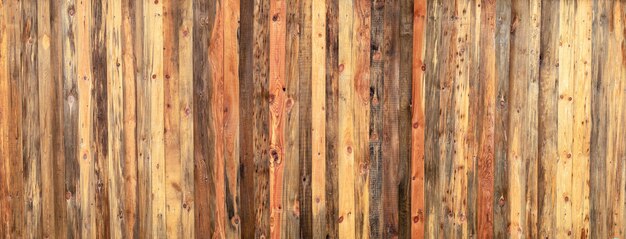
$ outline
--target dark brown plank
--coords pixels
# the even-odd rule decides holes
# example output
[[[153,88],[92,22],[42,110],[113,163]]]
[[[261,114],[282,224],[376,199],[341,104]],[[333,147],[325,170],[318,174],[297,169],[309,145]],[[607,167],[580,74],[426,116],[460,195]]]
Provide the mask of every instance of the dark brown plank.
[[[326,206],[327,210],[326,227],[326,238],[338,239],[338,227],[337,222],[339,218],[338,203],[338,153],[336,143],[339,137],[338,132],[338,77],[339,79],[338,70],[338,49],[339,45],[338,38],[338,31],[339,27],[338,18],[338,0],[326,0],[326,5],[327,9],[326,14],[327,29],[326,36],[326,132]]]
[[[312,238],[313,234],[312,191],[311,187],[312,143],[311,129],[312,125],[312,110],[311,106],[312,96],[312,67],[320,67],[311,65],[312,47],[312,0],[301,0],[299,8],[300,14],[298,26],[299,39],[298,50],[298,64],[297,71],[299,83],[297,99],[298,115],[299,115],[298,124],[298,128],[299,134],[298,138],[299,174],[299,179],[294,181],[300,182],[298,194],[299,222],[300,238]]]
[[[382,204],[373,202],[380,202],[383,194],[382,187],[383,181],[382,137],[383,133],[382,128],[383,116],[382,97],[384,92],[383,83],[383,67],[384,63],[383,58],[383,22],[385,1],[373,1],[371,8],[371,12],[370,69],[370,95],[369,146],[370,168],[369,174],[370,180],[368,185],[370,193],[369,197],[370,203],[369,208],[370,238],[381,238],[383,231],[383,227]]]
[[[194,156],[195,168],[194,172],[195,212],[195,233],[197,236],[204,235],[213,235],[217,226],[216,221],[222,218],[216,218],[215,214],[215,188],[210,187],[215,179],[211,176],[214,169],[214,157],[215,153],[214,142],[221,139],[216,139],[212,122],[214,117],[212,108],[210,103],[212,95],[213,82],[211,76],[212,74],[209,59],[209,40],[212,34],[215,19],[216,5],[203,1],[194,1],[194,21],[193,25],[194,43],[194,82],[193,86],[194,92],[193,98],[194,124],[193,130],[194,134]]]
[[[400,80],[399,76],[400,68],[400,10],[400,4],[398,0],[389,0],[385,2],[383,26],[383,84],[382,107],[383,116],[382,143],[382,179],[383,225],[382,238],[393,238],[399,236],[399,188],[400,176],[398,172],[400,160],[399,142],[400,90]]]
[[[269,91],[269,18],[269,0],[254,0],[254,27],[253,35],[254,41],[253,58],[253,73],[254,91],[253,96],[254,106],[254,118],[255,116],[253,142],[254,140],[254,198],[255,202],[254,233],[255,238],[263,237],[267,239],[270,235],[270,195],[269,162],[270,153],[269,142],[269,102],[270,98]]]
[[[409,238],[411,235],[411,192],[410,188],[411,176],[411,157],[412,149],[411,145],[412,115],[412,89],[413,41],[413,0],[400,0],[399,7],[399,44],[398,48],[399,52],[399,110],[398,114],[399,152],[398,173],[399,186],[398,191],[398,202],[399,216],[398,220],[399,238]]]
[[[91,45],[93,49],[91,57],[93,66],[92,74],[94,85],[93,101],[95,106],[93,109],[94,129],[95,153],[94,151],[95,171],[95,199],[96,213],[95,217],[96,225],[96,236],[100,238],[111,238],[110,220],[109,185],[110,179],[108,169],[108,119],[108,105],[107,90],[108,86],[107,73],[107,57],[106,59],[107,48],[105,42],[106,9],[103,9],[104,5],[102,0],[97,0],[92,2],[92,12]]]

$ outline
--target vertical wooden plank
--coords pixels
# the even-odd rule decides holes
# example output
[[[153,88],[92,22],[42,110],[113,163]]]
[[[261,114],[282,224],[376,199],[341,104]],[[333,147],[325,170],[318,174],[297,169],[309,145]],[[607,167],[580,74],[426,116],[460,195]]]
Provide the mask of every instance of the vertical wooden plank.
[[[299,200],[304,200],[304,198],[299,198],[299,189],[302,182],[300,176],[300,166],[301,162],[300,149],[300,134],[304,135],[299,126],[300,121],[300,105],[304,103],[300,99],[301,78],[305,78],[306,72],[301,72],[299,65],[301,37],[306,34],[305,26],[301,26],[304,16],[302,7],[305,1],[286,1],[285,18],[286,23],[285,58],[281,63],[285,67],[283,86],[284,101],[275,102],[278,104],[282,104],[284,116],[283,127],[278,127],[279,131],[276,133],[283,135],[284,139],[282,146],[284,158],[280,159],[283,170],[282,182],[276,185],[282,185],[282,193],[280,205],[285,209],[281,209],[280,238],[294,238],[300,236],[300,215]],[[272,55],[269,61],[278,63]],[[270,87],[271,92],[280,90]],[[275,88],[281,85],[274,85]],[[303,148],[308,145],[302,145]]]
[[[79,101],[78,96],[76,66],[77,59],[76,52],[76,34],[75,18],[76,10],[75,1],[69,0],[63,2],[60,10],[62,14],[61,26],[62,42],[62,70],[63,84],[62,88],[63,102],[63,136],[65,166],[65,197],[67,205],[66,216],[66,220],[67,224],[65,224],[67,235],[62,235],[68,238],[78,238],[82,227],[80,213],[80,204],[77,197],[78,189],[79,166],[77,146],[78,139],[77,135],[78,131],[78,107]]]
[[[211,187],[215,193],[214,198],[209,197],[214,203],[213,211],[215,215],[213,219],[216,223],[215,231],[211,233],[213,237],[225,238],[226,234],[226,205],[225,162],[224,153],[225,153],[224,104],[224,88],[225,84],[224,71],[225,64],[224,57],[224,21],[224,1],[214,1],[215,13],[215,18],[213,22],[213,27],[209,41],[209,61],[211,69],[211,79],[212,83],[210,100],[212,115],[211,123],[214,130],[215,140],[213,146],[215,151],[212,159],[213,167],[209,169]]]
[[[224,90],[223,107],[224,117],[224,157],[226,174],[225,179],[226,210],[224,215],[226,232],[225,233],[227,238],[240,238],[239,217],[239,182],[240,160],[239,117],[240,105],[239,92],[240,88],[239,81],[239,32],[240,4],[239,0],[225,0],[222,5],[223,9],[224,31],[223,39],[224,43],[223,55],[224,59]]]
[[[585,238],[589,237],[589,200],[590,192],[589,183],[590,149],[591,87],[591,65],[590,61],[592,56],[591,52],[592,20],[592,3],[589,1],[578,1],[574,20],[575,27],[573,43],[576,45],[573,62],[574,66],[574,77],[573,102],[574,106],[573,119],[573,138],[572,153],[573,157],[572,162],[572,194],[571,199],[572,205],[572,209],[577,211],[572,213],[572,234],[574,238]]]
[[[495,121],[495,173],[496,177],[494,183],[494,236],[497,237],[507,237],[510,209],[508,201],[509,199],[509,180],[507,156],[507,146],[509,143],[509,135],[508,131],[509,125],[509,103],[510,99],[509,92],[509,65],[511,30],[511,1],[496,1],[496,34],[495,38],[496,46],[496,61],[497,87]]]
[[[591,123],[590,154],[590,224],[590,235],[594,237],[609,237],[608,232],[609,229],[608,220],[610,214],[606,198],[608,194],[607,189],[607,151],[606,142],[608,142],[608,124],[609,120],[608,116],[609,112],[608,101],[609,82],[606,78],[604,69],[608,63],[606,56],[608,52],[609,2],[605,1],[594,1],[593,25],[591,67],[592,96],[591,101]]]
[[[178,34],[178,71],[179,105],[173,106],[179,111],[180,123],[180,139],[181,183],[180,187],[182,192],[180,205],[182,208],[181,222],[182,226],[181,238],[195,238],[195,232],[194,227],[195,221],[194,217],[195,213],[194,198],[194,128],[193,106],[194,60],[194,44],[193,39],[194,9],[192,0],[183,0],[172,4],[177,6],[177,19],[176,23],[177,31],[173,34]]]
[[[606,164],[607,190],[609,192],[606,198],[606,203],[610,213],[608,221],[609,237],[624,237],[625,232],[624,229],[624,209],[626,177],[625,175],[626,171],[624,161],[625,156],[623,144],[624,134],[623,106],[624,104],[624,75],[626,66],[625,61],[624,46],[626,19],[626,4],[622,1],[613,2],[609,15],[608,51],[607,58],[609,62],[604,70],[606,78],[609,82],[609,93],[610,105],[608,118],[610,123],[607,130],[610,134],[607,144],[607,160]]]
[[[56,96],[58,78],[57,71],[53,67],[54,61],[58,59],[53,57],[56,53],[56,48],[51,48],[51,37],[58,38],[58,35],[53,31],[51,22],[51,3],[48,1],[39,1],[37,4],[37,28],[38,26],[37,55],[38,83],[39,113],[41,160],[41,191],[42,203],[41,207],[42,215],[42,237],[47,238],[56,238],[56,225],[57,221],[55,207],[55,193],[62,194],[62,192],[55,191],[54,169],[55,155],[54,145],[55,141],[59,136],[54,128],[58,123],[57,107]]]
[[[180,97],[179,84],[180,80],[179,73],[179,37],[178,32],[180,17],[179,3],[167,0],[163,0],[163,49],[164,99],[164,123],[165,169],[165,209],[166,233],[168,238],[178,238],[182,237],[182,182],[181,139],[180,135],[181,131],[180,124],[181,117],[179,108],[180,102]]]
[[[382,172],[382,167],[383,163],[382,158],[382,122],[383,110],[381,105],[383,100],[383,45],[383,35],[384,1],[373,1],[371,5],[371,22],[370,43],[371,47],[370,54],[370,97],[369,142],[369,160],[370,164],[369,179],[369,200],[371,201],[369,211],[369,223],[370,231],[369,236],[372,238],[380,238],[383,230],[382,204],[373,202],[380,202],[382,198]]]
[[[572,192],[572,160],[573,127],[574,67],[574,48],[571,47],[574,44],[575,28],[574,22],[575,18],[576,6],[576,2],[561,2],[560,9],[559,53],[558,84],[558,149],[557,186],[556,190],[557,202],[556,230],[557,237],[565,237],[571,235],[572,231],[572,206],[571,202]]]
[[[126,235],[124,225],[124,211],[127,205],[124,200],[126,197],[124,188],[125,182],[123,173],[125,166],[123,163],[125,159],[124,155],[125,151],[124,132],[125,134],[124,121],[124,105],[129,103],[124,98],[123,71],[124,67],[122,65],[124,61],[122,53],[122,7],[121,2],[113,1],[104,1],[103,3],[105,22],[105,37],[104,41],[106,52],[106,86],[106,103],[105,114],[107,133],[107,156],[106,160],[108,184],[108,191],[110,195],[108,209],[110,232],[109,237],[113,237],[120,238]]]
[[[0,18],[4,22],[0,27],[0,157],[4,158],[0,164],[0,208],[2,211],[0,214],[0,236],[5,237],[10,237],[10,227],[11,211],[9,198],[10,194],[9,186],[10,184],[10,155],[9,146],[10,142],[9,133],[10,97],[10,90],[9,58],[9,38],[10,26],[9,7],[8,3],[0,2]]]
[[[470,86],[471,49],[470,49],[473,37],[471,37],[471,19],[469,15],[471,5],[468,2],[455,4],[453,16],[456,19],[454,27],[456,36],[452,33],[453,48],[455,55],[448,64],[456,64],[456,69],[452,72],[448,71],[446,77],[454,77],[451,83],[452,99],[453,108],[448,109],[454,122],[451,147],[452,153],[452,162],[451,169],[452,181],[448,182],[452,188],[451,197],[446,199],[452,207],[450,212],[453,217],[452,221],[453,223],[451,236],[464,238],[469,236],[467,230],[466,213],[469,194],[467,190],[468,182],[468,173],[472,168],[467,159],[471,153],[468,149],[468,145],[471,137],[469,130],[469,120],[470,116],[469,107]]]
[[[441,187],[439,167],[440,165],[440,151],[439,136],[441,135],[439,123],[441,114],[425,114],[424,170],[425,220],[425,234],[429,237],[439,237],[440,228],[443,217],[441,195],[439,189]],[[441,21],[443,10],[441,1],[434,1],[427,5],[427,19],[432,19],[432,21],[427,21],[426,30],[425,55],[421,70],[425,71],[425,99],[429,99],[429,103],[425,105],[425,112],[439,112],[441,81],[442,62],[438,56],[444,57],[448,48],[444,45],[447,41],[443,34],[443,21]]]
[[[23,169],[21,177],[24,177],[24,196],[21,207],[24,213],[24,224],[17,224],[24,228],[24,238],[36,238],[42,236],[41,185],[41,162],[40,139],[39,102],[38,97],[32,97],[32,95],[38,96],[38,42],[38,38],[37,3],[34,1],[22,1],[22,12],[21,39],[22,43],[19,49],[21,56],[20,66],[21,98],[22,116],[17,119],[22,121],[22,151]]]
[[[255,206],[260,203],[254,199],[255,185],[254,186],[255,177],[255,163],[254,165],[255,153],[254,130],[256,121],[254,112],[257,105],[254,99],[255,82],[254,81],[254,50],[255,46],[254,35],[254,14],[249,14],[254,12],[254,1],[241,1],[239,12],[245,14],[240,14],[239,69],[239,89],[238,96],[240,100],[244,98],[244,103],[240,104],[239,117],[239,141],[240,149],[239,160],[241,169],[240,174],[240,183],[239,188],[240,192],[244,192],[243,197],[239,197],[240,207],[240,213],[239,211],[241,234],[241,238],[254,238],[255,232]]]
[[[370,41],[371,27],[371,1],[367,0],[356,0],[354,3],[353,15],[354,15],[352,30],[353,34],[352,43],[353,47],[352,52],[352,59],[354,67],[353,79],[354,96],[353,94],[354,120],[354,167],[355,183],[354,187],[355,197],[355,205],[354,214],[356,230],[355,234],[357,238],[362,238],[370,234],[369,209],[370,209],[369,192],[369,169],[370,165],[369,148],[369,127],[370,109],[369,105],[370,101],[369,93],[370,79],[370,58],[371,46]]]
[[[282,231],[281,227],[283,223],[282,217],[283,207],[288,205],[283,205],[283,178],[285,169],[285,152],[286,148],[284,136],[284,128],[286,127],[285,112],[285,107],[288,100],[285,94],[286,88],[285,70],[286,66],[286,21],[287,17],[286,13],[287,3],[283,0],[270,0],[269,16],[271,20],[269,27],[270,42],[269,45],[269,87],[270,115],[269,122],[270,156],[269,160],[270,174],[270,237],[273,239],[281,237]],[[291,210],[287,208],[284,210]]]
[[[325,132],[326,148],[326,196],[327,194],[326,205],[327,209],[325,231],[324,231],[326,238],[339,238],[339,228],[338,224],[339,216],[339,201],[338,160],[339,158],[337,148],[338,136],[338,108],[339,94],[338,90],[339,70],[339,61],[338,57],[339,49],[339,0],[326,0],[326,22],[327,26],[326,31],[326,79],[325,89],[326,95],[326,112],[325,116],[326,124]]]
[[[212,161],[215,150],[213,144],[216,139],[213,126],[211,122],[213,116],[209,100],[212,94],[213,85],[211,76],[213,67],[211,67],[212,62],[209,62],[209,40],[214,30],[213,23],[215,20],[215,5],[210,5],[205,1],[195,0],[193,3],[194,8],[193,37],[193,65],[193,106],[194,160],[195,164],[194,171],[194,197],[195,213],[194,217],[195,233],[198,236],[202,235],[209,236],[215,229],[215,217],[211,210],[212,204],[210,200],[211,196],[215,196],[210,187],[210,171],[212,168]]]
[[[93,23],[91,27],[91,45],[93,49],[91,56],[92,64],[93,90],[94,110],[93,108],[94,140],[95,152],[93,152],[94,156],[94,166],[95,206],[96,207],[95,216],[96,237],[101,238],[111,238],[109,185],[110,181],[108,160],[110,156],[108,148],[108,120],[108,98],[107,57],[107,48],[105,36],[106,26],[106,11],[103,0],[94,0],[91,6],[91,10]]]
[[[24,75],[22,71],[22,65],[26,63],[21,59],[28,57],[22,54],[22,49],[26,46],[22,37],[23,29],[28,29],[23,26],[24,22],[22,16],[22,2],[12,2],[7,5],[10,10],[8,16],[10,20],[11,24],[8,31],[8,38],[9,78],[9,96],[11,108],[9,118],[9,141],[10,179],[10,206],[11,210],[10,215],[10,230],[9,237],[20,238],[25,236],[24,228],[27,216],[24,212],[24,190],[25,186],[24,171],[24,147],[23,132],[24,124],[22,120],[24,112],[23,105],[24,103],[22,98],[24,81],[22,78]]]
[[[413,26],[412,73],[412,94],[411,105],[412,109],[411,114],[411,156],[410,211],[410,238],[421,238],[425,237],[425,205],[424,182],[425,170],[424,172],[425,138],[425,116],[424,111],[426,107],[425,88],[425,67],[423,68],[425,60],[426,33],[425,33],[428,21],[427,16],[427,11],[428,3],[424,0],[415,0],[413,6]]]
[[[400,161],[399,141],[400,91],[400,28],[400,12],[400,4],[398,0],[390,0],[385,3],[383,23],[383,57],[384,61],[383,72],[382,120],[382,174],[383,178],[382,182],[383,224],[383,238],[395,238],[399,236],[399,207],[398,203],[399,197],[398,187],[400,178],[398,174],[398,168]]]
[[[312,157],[311,162],[311,186],[312,208],[312,237],[318,239],[326,238],[327,208],[327,199],[326,190],[329,186],[326,182],[327,168],[326,159],[326,111],[326,81],[327,63],[326,54],[327,50],[326,46],[327,36],[326,32],[327,26],[327,7],[325,1],[312,1],[312,7],[313,10],[311,18],[312,31],[311,34],[311,59],[310,66],[312,67],[311,78],[311,150]]]
[[[151,221],[152,225],[152,236],[161,238],[166,236],[165,205],[165,169],[164,126],[164,83],[165,79],[164,64],[164,44],[163,27],[164,3],[159,1],[155,1],[148,4],[144,4],[144,37],[144,54],[145,58],[144,65],[146,74],[144,77],[149,76],[149,92],[150,104],[148,105],[151,117],[151,121],[149,135],[151,141],[150,146],[151,155],[149,159],[150,181],[152,216]]]
[[[468,15],[469,29],[467,44],[467,48],[468,54],[467,59],[461,58],[462,61],[468,61],[469,67],[465,72],[469,79],[468,98],[470,101],[468,105],[467,118],[467,138],[464,146],[467,181],[466,185],[467,197],[461,219],[465,223],[463,230],[467,232],[467,237],[476,237],[478,230],[478,199],[480,195],[479,182],[479,168],[481,140],[481,135],[485,127],[489,127],[489,124],[484,124],[485,114],[487,114],[488,101],[483,98],[486,95],[484,90],[489,82],[480,77],[480,67],[485,65],[481,65],[481,54],[483,50],[481,47],[483,5],[483,1],[474,1],[467,5],[465,9],[465,14],[462,9],[460,14]],[[490,39],[495,39],[493,34]],[[493,189],[493,184],[489,187]]]
[[[537,201],[536,186],[537,121],[536,116],[538,71],[539,47],[539,30],[541,18],[540,11],[540,3],[535,1],[525,3],[517,2],[512,3],[511,39],[510,72],[510,107],[508,136],[511,140],[507,152],[507,156],[509,164],[509,182],[510,221],[511,225],[509,229],[512,236],[536,237],[536,205]]]
[[[52,123],[54,159],[52,166],[54,187],[54,212],[56,217],[55,228],[55,238],[63,238],[67,237],[67,198],[67,194],[65,176],[65,164],[64,127],[64,101],[63,88],[64,82],[63,77],[64,67],[63,48],[64,35],[61,31],[63,22],[64,15],[68,12],[62,9],[63,1],[51,1],[50,8],[51,40],[50,42],[51,56],[51,65],[53,80],[52,90],[54,95],[54,100],[49,103],[56,109],[52,118]]]
[[[493,219],[494,184],[495,172],[494,152],[496,97],[496,79],[497,75],[496,68],[496,44],[495,40],[496,28],[496,1],[485,1],[481,3],[480,20],[480,40],[479,78],[482,79],[480,92],[482,95],[482,115],[477,119],[482,121],[480,131],[478,146],[478,186],[477,191],[478,196],[476,205],[477,217],[477,234],[478,238],[492,238],[494,233],[493,228],[494,224]]]
[[[338,168],[338,187],[339,191],[338,200],[338,217],[337,221],[339,230],[338,238],[353,238],[356,236],[355,217],[355,197],[354,184],[355,180],[354,150],[354,77],[354,71],[352,42],[354,31],[353,25],[354,17],[353,12],[355,3],[351,0],[340,0],[338,4],[338,65],[339,76],[338,83],[338,132],[337,136]]]
[[[253,81],[255,86],[253,95],[254,103],[254,114],[255,118],[253,139],[254,143],[254,167],[255,171],[254,176],[254,198],[257,203],[254,208],[255,212],[254,223],[255,237],[270,237],[272,208],[271,209],[270,166],[271,157],[270,152],[270,105],[272,98],[269,90],[270,82],[269,74],[270,58],[270,0],[256,0],[254,3],[254,38]]]
[[[455,105],[454,94],[456,87],[455,82],[455,78],[457,71],[455,66],[457,58],[455,56],[459,54],[456,44],[460,44],[458,35],[458,31],[456,21],[447,21],[444,19],[459,19],[456,15],[456,6],[454,1],[444,1],[440,7],[442,8],[442,22],[443,40],[442,47],[447,49],[438,55],[442,57],[442,65],[439,69],[439,88],[440,92],[439,103],[439,108],[434,112],[440,112],[440,116],[438,120],[439,134],[437,138],[439,146],[439,156],[438,160],[442,163],[437,167],[440,183],[438,189],[440,194],[437,200],[441,200],[441,208],[438,209],[442,215],[439,228],[439,234],[445,237],[453,237],[456,225],[455,219],[456,211],[454,211],[454,198],[455,194],[454,187],[455,183],[454,180],[455,148]]]
[[[299,237],[304,238],[309,238],[313,237],[312,224],[312,190],[311,186],[312,160],[312,137],[311,133],[312,121],[312,100],[318,100],[312,98],[312,71],[315,66],[311,66],[312,60],[312,0],[302,0],[300,5],[299,42],[298,58],[299,82],[297,101],[299,120],[298,130],[299,132],[298,142],[299,158],[299,180],[300,184],[298,198],[299,205],[295,205],[299,210],[300,233]]]
[[[618,204],[615,211],[619,212],[616,216],[621,216],[621,230],[620,236],[623,236],[626,231],[626,205],[624,196],[626,193],[624,185],[626,185],[626,171],[624,162],[626,158],[626,147],[624,147],[626,140],[624,136],[626,133],[626,111],[623,106],[626,101],[626,13],[626,2],[621,1],[614,11],[614,20],[615,22],[612,40],[616,44],[609,44],[616,48],[613,52],[615,58],[622,59],[613,62],[622,67],[616,67],[613,69],[620,69],[614,73],[616,79],[620,79],[620,81],[615,81],[615,86],[612,93],[614,99],[620,99],[614,101],[611,107],[614,112],[614,116],[610,116],[614,119],[614,123],[616,130],[615,138],[612,143],[611,148],[614,153],[611,157],[615,157],[614,161],[618,162],[617,166],[619,173],[621,170],[620,187],[616,187],[615,192],[619,193],[619,200],[615,200]],[[621,58],[620,52],[616,49],[621,41]],[[621,26],[622,33],[618,32]]]
[[[538,217],[537,221],[538,227],[538,236],[543,238],[548,237],[552,238],[556,236],[556,187],[558,182],[556,180],[556,174],[558,158],[557,143],[558,138],[557,131],[557,104],[558,70],[557,65],[558,61],[559,27],[559,16],[560,6],[559,2],[552,1],[542,2],[541,32],[550,34],[541,34],[541,39],[539,79],[538,108],[539,125],[538,126],[538,159],[539,168],[537,181],[538,187]]]
[[[78,139],[76,140],[78,153],[77,157],[79,173],[78,189],[76,196],[79,200],[81,217],[78,223],[82,224],[80,232],[80,237],[85,238],[95,237],[97,228],[96,222],[95,197],[95,170],[94,148],[95,144],[94,139],[94,120],[93,115],[94,95],[92,94],[94,81],[92,65],[91,30],[93,25],[92,4],[92,0],[76,2],[76,19],[77,23],[76,36],[76,83],[78,95],[78,121],[77,125],[78,129],[77,134]]]
[[[124,204],[123,221],[123,233],[124,237],[136,237],[139,231],[139,213],[138,192],[140,188],[138,185],[138,160],[141,156],[138,157],[137,138],[137,107],[138,102],[137,91],[137,87],[143,76],[143,71],[139,70],[138,66],[142,65],[143,53],[143,48],[139,46],[143,40],[143,34],[134,30],[142,28],[143,21],[141,16],[142,6],[130,1],[123,1],[121,4],[121,11],[122,17],[121,22],[122,50],[123,58],[121,63],[123,75],[122,74],[123,100],[123,123],[124,161],[119,163],[124,166],[121,172],[123,175]]]
[[[398,75],[399,81],[399,102],[398,123],[399,145],[399,161],[397,166],[398,174],[398,238],[406,238],[410,236],[411,224],[411,217],[410,213],[411,207],[410,195],[411,161],[412,146],[411,141],[411,136],[412,124],[411,120],[412,114],[412,68],[413,48],[413,0],[402,0],[399,2],[398,45],[399,71]]]

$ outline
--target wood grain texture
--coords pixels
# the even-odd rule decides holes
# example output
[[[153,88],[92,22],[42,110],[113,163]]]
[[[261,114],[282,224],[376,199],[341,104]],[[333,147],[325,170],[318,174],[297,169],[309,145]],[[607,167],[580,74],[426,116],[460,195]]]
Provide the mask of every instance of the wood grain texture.
[[[0,238],[512,238],[622,238],[626,231],[626,42],[626,3],[622,0],[523,1],[467,0],[161,0],[139,1],[93,0],[0,1]]]

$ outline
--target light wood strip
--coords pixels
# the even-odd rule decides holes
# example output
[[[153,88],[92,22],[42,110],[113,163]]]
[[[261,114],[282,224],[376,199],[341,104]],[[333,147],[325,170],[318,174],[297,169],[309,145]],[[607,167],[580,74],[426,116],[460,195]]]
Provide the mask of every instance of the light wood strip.
[[[312,48],[311,63],[312,68],[311,77],[311,109],[312,113],[311,128],[311,150],[312,154],[311,167],[312,221],[313,238],[321,239],[326,237],[325,232],[327,215],[326,180],[326,139],[325,135],[326,129],[326,60],[326,31],[327,25],[326,14],[327,14],[325,1],[312,1],[312,8],[318,10],[312,13],[312,35],[311,44]]]
[[[269,59],[269,128],[269,145],[270,193],[270,235],[271,239],[280,238],[282,231],[281,227],[283,223],[282,218],[283,210],[289,210],[288,205],[283,205],[283,180],[285,164],[285,149],[286,149],[284,132],[285,122],[285,108],[288,100],[286,94],[285,64],[286,52],[286,2],[283,0],[271,0],[269,4]]]

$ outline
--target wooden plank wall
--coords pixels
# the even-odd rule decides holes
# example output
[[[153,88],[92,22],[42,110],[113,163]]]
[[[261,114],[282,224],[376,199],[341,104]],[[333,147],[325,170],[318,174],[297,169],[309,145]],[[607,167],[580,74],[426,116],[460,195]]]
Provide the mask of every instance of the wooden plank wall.
[[[626,238],[626,0],[145,0],[0,0],[0,238],[517,238]]]

